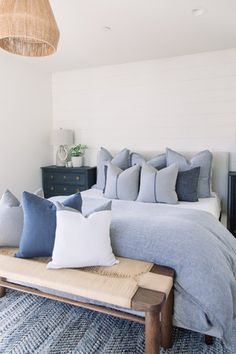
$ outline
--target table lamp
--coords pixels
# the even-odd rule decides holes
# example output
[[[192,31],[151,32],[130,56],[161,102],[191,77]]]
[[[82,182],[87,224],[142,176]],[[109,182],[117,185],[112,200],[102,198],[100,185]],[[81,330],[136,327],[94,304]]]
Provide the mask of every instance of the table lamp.
[[[60,129],[53,130],[51,134],[51,145],[57,147],[56,158],[56,165],[59,166],[65,166],[68,158],[69,153],[68,152],[68,146],[73,145],[74,141],[74,138],[73,131],[68,129],[64,129],[60,128]]]

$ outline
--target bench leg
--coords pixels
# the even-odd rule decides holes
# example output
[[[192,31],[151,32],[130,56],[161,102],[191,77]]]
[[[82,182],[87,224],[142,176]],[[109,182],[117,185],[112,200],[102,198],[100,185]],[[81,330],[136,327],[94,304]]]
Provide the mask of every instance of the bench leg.
[[[147,311],[145,314],[145,353],[148,354],[159,354],[160,352],[160,340],[161,336],[160,319],[160,312],[158,311]]]
[[[213,343],[213,337],[208,335],[205,335],[205,344],[210,345],[214,344]]]
[[[171,348],[172,346],[172,324],[173,308],[174,290],[172,289],[162,309],[161,314],[161,346],[165,349]]]
[[[6,288],[2,287],[0,287],[0,298],[5,296],[6,292]]]

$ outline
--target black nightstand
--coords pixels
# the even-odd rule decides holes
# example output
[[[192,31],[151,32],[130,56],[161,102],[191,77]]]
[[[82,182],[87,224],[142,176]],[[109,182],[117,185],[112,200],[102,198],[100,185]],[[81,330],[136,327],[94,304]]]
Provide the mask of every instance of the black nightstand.
[[[70,168],[54,166],[48,166],[46,167],[42,167],[42,175],[43,187],[45,198],[60,195],[68,195],[73,194],[79,191],[83,191],[88,189],[92,187],[96,182],[96,167],[87,167],[87,166],[76,168]]]
[[[230,171],[228,175],[228,199],[227,218],[227,227],[231,233],[235,236],[236,236],[236,172],[232,171]]]

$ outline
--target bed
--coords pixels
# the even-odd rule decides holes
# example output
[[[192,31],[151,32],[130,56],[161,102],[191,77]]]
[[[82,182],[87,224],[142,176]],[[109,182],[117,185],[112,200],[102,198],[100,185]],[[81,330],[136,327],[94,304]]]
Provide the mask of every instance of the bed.
[[[236,315],[236,285],[235,281],[236,267],[236,241],[219,221],[221,215],[226,212],[227,198],[227,183],[229,163],[229,154],[224,152],[213,152],[212,190],[214,191],[211,198],[203,198],[194,203],[180,202],[176,205],[167,205],[113,200],[113,219],[111,231],[112,245],[117,255],[152,261],[172,267],[176,270],[174,324],[180,327],[221,338],[226,343],[230,342],[231,333],[234,319]],[[104,199],[102,192],[95,188],[82,192],[83,196],[85,209],[90,207],[93,200],[100,200]],[[183,153],[189,157],[195,153]],[[145,156],[153,156],[150,152]],[[162,233],[168,235],[163,237]]]
[[[236,316],[236,240],[218,220],[222,211],[226,211],[227,191],[227,178],[229,157],[227,153],[214,153],[213,179],[212,188],[215,193],[211,198],[206,198],[194,203],[181,202],[176,205],[169,205],[118,200],[114,200],[112,206],[113,215],[111,229],[111,240],[115,255],[157,263],[174,268],[176,272],[175,291],[174,325],[185,328],[205,334],[221,338],[226,344],[230,342],[234,320]],[[99,189],[93,188],[82,193],[84,211],[103,201],[104,197]],[[87,299],[76,298],[75,300],[87,301]],[[68,297],[68,294],[53,294]],[[40,291],[48,290],[40,287]],[[64,201],[62,196],[59,201]]]

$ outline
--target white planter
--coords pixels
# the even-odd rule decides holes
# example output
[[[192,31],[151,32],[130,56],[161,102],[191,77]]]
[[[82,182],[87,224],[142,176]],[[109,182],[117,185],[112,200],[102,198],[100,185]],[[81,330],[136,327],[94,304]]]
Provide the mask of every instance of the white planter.
[[[71,159],[73,167],[79,167],[83,166],[83,156],[72,156]]]

